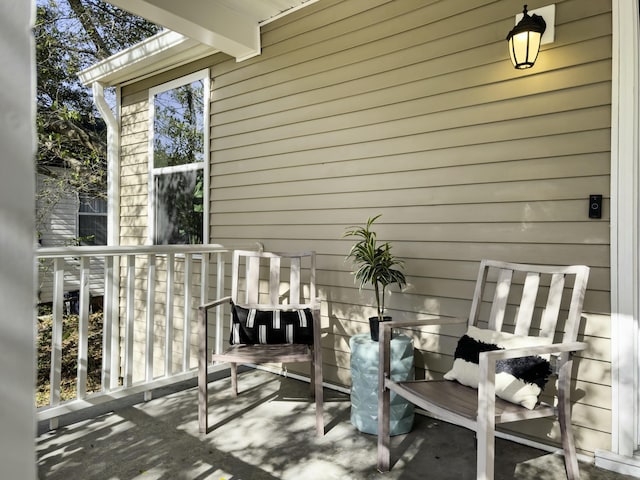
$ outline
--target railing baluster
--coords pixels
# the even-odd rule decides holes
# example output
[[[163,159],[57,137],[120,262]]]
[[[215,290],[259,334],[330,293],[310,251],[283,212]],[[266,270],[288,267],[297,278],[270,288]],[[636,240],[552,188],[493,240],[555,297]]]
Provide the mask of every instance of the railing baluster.
[[[60,403],[62,343],[63,311],[64,279],[64,258],[55,258],[53,268],[54,271],[52,320],[51,351],[50,393],[50,405],[54,406]],[[53,429],[57,428],[58,423],[57,419],[52,419],[49,427]]]
[[[224,295],[224,280],[225,267],[223,254],[219,251],[216,255],[217,267],[216,290],[216,298],[222,298]],[[222,306],[218,305],[216,308],[216,323],[215,336],[216,334],[215,343],[215,353],[218,354],[222,353],[223,345],[222,337],[223,335]]]
[[[149,254],[147,257],[147,284],[146,307],[146,326],[145,359],[145,378],[147,382],[152,382],[154,377],[154,350],[155,330],[154,326],[155,314],[155,294],[156,272],[156,254]],[[144,399],[147,401],[151,399],[151,390],[144,392]]]
[[[190,345],[191,323],[191,302],[193,282],[192,276],[193,264],[193,256],[190,252],[185,255],[184,274],[185,276],[184,281],[184,305],[183,346],[182,371],[186,371],[189,369],[190,359]]]
[[[88,335],[89,313],[89,293],[90,271],[90,257],[81,257],[80,262],[80,281],[79,304],[78,341],[77,390],[77,398],[82,399],[86,397],[87,389],[88,365]]]
[[[133,336],[134,332],[135,298],[135,271],[136,255],[127,255],[127,278],[125,332],[125,354],[124,363],[125,367],[123,383],[125,387],[131,386],[133,377],[133,352],[134,340]]]
[[[101,383],[103,391],[110,391],[112,387],[111,383],[112,375],[112,343],[111,339],[113,326],[112,320],[113,310],[113,299],[115,287],[114,284],[114,256],[105,256],[104,267],[104,285],[103,318],[103,326],[102,363]]]
[[[173,337],[174,331],[173,322],[174,318],[173,314],[174,304],[174,267],[175,257],[173,253],[169,253],[166,258],[167,265],[166,290],[165,311],[166,316],[165,339],[165,376],[171,376],[172,372],[173,356]]]
[[[210,254],[204,252],[202,253],[201,268],[201,288],[200,303],[203,304],[208,302],[208,294],[210,263]]]

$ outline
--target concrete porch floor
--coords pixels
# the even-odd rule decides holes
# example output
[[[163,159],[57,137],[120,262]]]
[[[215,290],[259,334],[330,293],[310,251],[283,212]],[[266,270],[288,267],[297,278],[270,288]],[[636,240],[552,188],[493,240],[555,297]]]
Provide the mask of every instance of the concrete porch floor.
[[[165,389],[155,392],[153,400],[145,402],[139,397],[92,409],[93,418],[76,414],[61,420],[58,430],[47,432],[41,424],[37,441],[38,478],[56,480],[276,480],[381,479],[390,480],[439,479],[471,480],[475,478],[475,448],[473,432],[417,414],[413,430],[408,434],[392,438],[392,459],[395,463],[390,473],[381,474],[376,471],[376,436],[360,433],[349,421],[350,404],[348,395],[325,389],[325,414],[326,436],[315,438],[313,405],[308,398],[309,384],[262,371],[250,370],[240,375],[239,382],[241,393],[235,401],[230,394],[228,377],[209,383],[210,401],[210,424],[216,428],[204,437],[197,432],[197,390],[192,380],[185,390]],[[499,439],[496,445],[496,479],[525,479],[548,480],[565,478],[562,457]],[[581,464],[581,477],[585,480],[625,479],[630,477],[599,469],[589,464]]]

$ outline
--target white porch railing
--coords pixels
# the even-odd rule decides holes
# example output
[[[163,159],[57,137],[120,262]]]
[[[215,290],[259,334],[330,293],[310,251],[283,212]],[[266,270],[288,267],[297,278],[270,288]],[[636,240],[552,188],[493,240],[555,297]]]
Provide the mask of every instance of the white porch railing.
[[[50,390],[49,405],[38,409],[38,420],[49,420],[51,428],[56,428],[61,415],[113,399],[143,392],[148,400],[152,389],[194,377],[196,373],[195,331],[197,306],[208,301],[211,294],[216,298],[224,296],[224,273],[226,256],[230,251],[220,244],[159,246],[42,248],[37,251],[36,258],[39,264],[49,262],[53,286],[51,347]],[[61,381],[63,322],[63,306],[65,299],[65,279],[79,289],[77,381],[77,394],[74,400],[61,402]],[[101,391],[87,393],[90,298],[92,290],[104,294],[103,311]],[[104,276],[96,285],[95,264],[104,263]],[[222,332],[215,332],[216,351],[222,348]],[[262,248],[257,242],[252,248]],[[222,310],[218,309],[216,316],[222,315]]]

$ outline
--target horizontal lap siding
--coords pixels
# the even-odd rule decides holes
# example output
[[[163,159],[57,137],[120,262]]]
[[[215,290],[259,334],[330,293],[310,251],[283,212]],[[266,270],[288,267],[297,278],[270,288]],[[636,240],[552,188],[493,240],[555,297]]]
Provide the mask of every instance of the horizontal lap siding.
[[[577,446],[584,451],[610,447],[609,187],[610,183],[611,2],[556,1],[556,41],[543,47],[534,69],[516,72],[508,60],[505,37],[514,24],[514,5],[501,1],[479,0],[418,1],[352,0],[322,0],[263,27],[261,56],[239,63],[220,54],[208,59],[212,77],[210,241],[229,245],[259,240],[271,250],[315,249],[318,253],[318,279],[323,302],[323,337],[325,374],[330,382],[350,384],[348,338],[368,330],[367,317],[373,313],[371,290],[357,291],[344,258],[352,242],[341,238],[344,229],[380,212],[378,238],[391,241],[395,252],[405,260],[408,288],[400,294],[395,288],[388,298],[389,313],[399,320],[439,314],[464,317],[468,312],[480,258],[538,263],[591,265],[592,273],[585,304],[584,340],[591,346],[575,362]],[[130,142],[123,142],[123,160],[131,177],[123,180],[123,231],[146,235],[146,199],[142,202],[144,166],[136,163],[144,147],[146,117],[133,115],[146,107],[146,88],[178,76],[176,71],[123,88],[123,102],[130,105]],[[426,354],[417,369],[438,377],[449,367],[460,330],[432,328],[413,332],[416,347]],[[591,193],[604,194],[603,220],[589,220],[586,201]],[[522,431],[541,441],[556,432],[543,421]],[[546,5],[535,1],[530,10]]]
[[[148,98],[122,107],[121,116],[121,129],[120,186],[120,241],[122,245],[143,245],[147,243],[148,180],[149,171],[148,156]]]
[[[591,345],[577,362],[576,373],[583,396],[577,395],[576,420],[580,449],[608,448],[610,427],[609,302],[609,214],[611,55],[611,23],[609,2],[557,2],[555,43],[544,46],[534,70],[515,72],[507,58],[504,37],[513,24],[515,12],[504,2],[458,0],[443,2],[321,2],[263,28],[263,54],[250,62],[224,62],[211,71],[214,82],[211,124],[211,239],[224,244],[259,239],[271,250],[310,248],[318,250],[321,290],[327,301],[323,313],[325,370],[330,380],[350,384],[348,336],[368,329],[366,318],[373,313],[371,291],[358,292],[343,260],[351,242],[340,238],[345,227],[380,213],[379,238],[392,241],[396,253],[406,260],[409,285],[404,293],[394,291],[388,300],[391,315],[400,320],[433,314],[467,315],[479,260],[484,257],[538,263],[585,263],[594,267],[585,307],[587,320],[584,337]],[[427,353],[426,360],[436,376],[449,368],[459,332],[431,330],[432,335],[414,335],[416,345]],[[591,192],[605,195],[604,220],[587,219],[587,198]],[[543,439],[549,428],[542,422],[526,432]]]

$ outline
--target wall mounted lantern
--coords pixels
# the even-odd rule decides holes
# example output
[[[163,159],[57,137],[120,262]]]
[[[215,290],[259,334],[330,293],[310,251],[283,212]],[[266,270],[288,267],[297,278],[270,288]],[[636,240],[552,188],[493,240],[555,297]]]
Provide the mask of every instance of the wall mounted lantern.
[[[521,20],[517,24],[509,33],[506,38],[509,46],[509,53],[513,64],[516,69],[526,69],[532,67],[536,61],[541,43],[542,36],[546,29],[546,22],[542,16],[535,14],[529,15],[527,11],[527,5],[524,5],[523,15]]]

